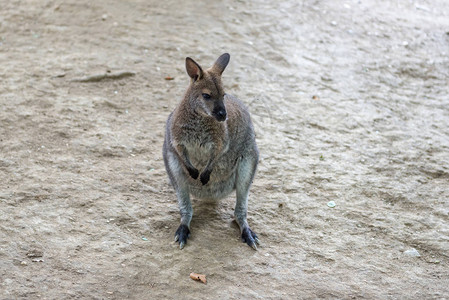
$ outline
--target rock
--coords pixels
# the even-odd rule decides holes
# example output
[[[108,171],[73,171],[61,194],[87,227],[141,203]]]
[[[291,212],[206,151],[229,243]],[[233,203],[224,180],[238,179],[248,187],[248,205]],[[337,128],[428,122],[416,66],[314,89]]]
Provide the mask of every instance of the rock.
[[[412,257],[419,257],[421,256],[419,252],[414,248],[410,248],[412,249],[409,249],[405,251],[404,252],[405,255]]]
[[[333,208],[337,205],[336,204],[334,201],[329,201],[327,204],[328,207]]]
[[[43,255],[43,251],[36,249],[31,249],[33,250],[28,251],[26,255],[27,255],[27,257],[31,258],[42,257]]]

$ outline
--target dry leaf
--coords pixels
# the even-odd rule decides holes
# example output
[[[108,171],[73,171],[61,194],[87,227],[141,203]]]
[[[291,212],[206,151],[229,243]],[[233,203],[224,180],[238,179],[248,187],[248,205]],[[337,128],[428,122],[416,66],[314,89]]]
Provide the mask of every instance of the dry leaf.
[[[195,273],[190,273],[190,278],[197,281],[201,281],[201,282],[206,284],[206,275],[199,274]]]
[[[166,79],[164,80],[174,80],[174,77],[168,76],[164,78]]]

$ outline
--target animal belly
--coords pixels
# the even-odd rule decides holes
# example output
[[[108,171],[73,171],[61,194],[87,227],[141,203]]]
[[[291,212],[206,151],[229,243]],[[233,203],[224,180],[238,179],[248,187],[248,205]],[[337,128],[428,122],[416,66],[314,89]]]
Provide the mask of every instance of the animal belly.
[[[202,199],[220,199],[225,197],[231,193],[235,188],[235,183],[237,164],[237,160],[234,159],[225,152],[215,163],[211,173],[209,182],[205,185],[203,185],[198,177],[195,181],[191,176],[188,181],[189,182],[190,192],[194,197]],[[186,147],[188,152],[190,161],[194,167],[198,169],[201,175],[208,163],[211,156],[211,146],[207,144],[202,146],[196,145],[189,145]]]
[[[200,199],[209,199],[216,200],[221,199],[229,195],[235,188],[235,176],[236,176],[235,172],[223,180],[223,178],[212,177],[213,173],[212,171],[211,179],[206,185],[202,185],[202,183],[198,180],[194,181],[190,181],[189,188],[190,192],[193,197]]]

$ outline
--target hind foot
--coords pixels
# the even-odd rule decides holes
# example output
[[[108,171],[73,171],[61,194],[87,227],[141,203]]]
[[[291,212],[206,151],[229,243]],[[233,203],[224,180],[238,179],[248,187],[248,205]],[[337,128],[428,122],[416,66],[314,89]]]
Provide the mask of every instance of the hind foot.
[[[260,245],[260,242],[257,236],[249,227],[245,227],[242,232],[241,238],[242,236],[242,241],[246,243],[252,248],[255,250],[257,250],[257,245]]]
[[[175,234],[175,242],[179,242],[180,248],[182,250],[187,242],[187,240],[190,235],[190,231],[187,225],[181,224],[178,228]]]

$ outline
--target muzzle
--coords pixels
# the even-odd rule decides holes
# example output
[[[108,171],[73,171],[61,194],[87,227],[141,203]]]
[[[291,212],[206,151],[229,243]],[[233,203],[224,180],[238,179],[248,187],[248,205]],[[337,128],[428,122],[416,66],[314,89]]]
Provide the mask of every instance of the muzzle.
[[[218,109],[213,111],[213,115],[216,119],[216,120],[220,122],[225,121],[227,116],[227,112],[226,112],[225,108],[220,108]]]

